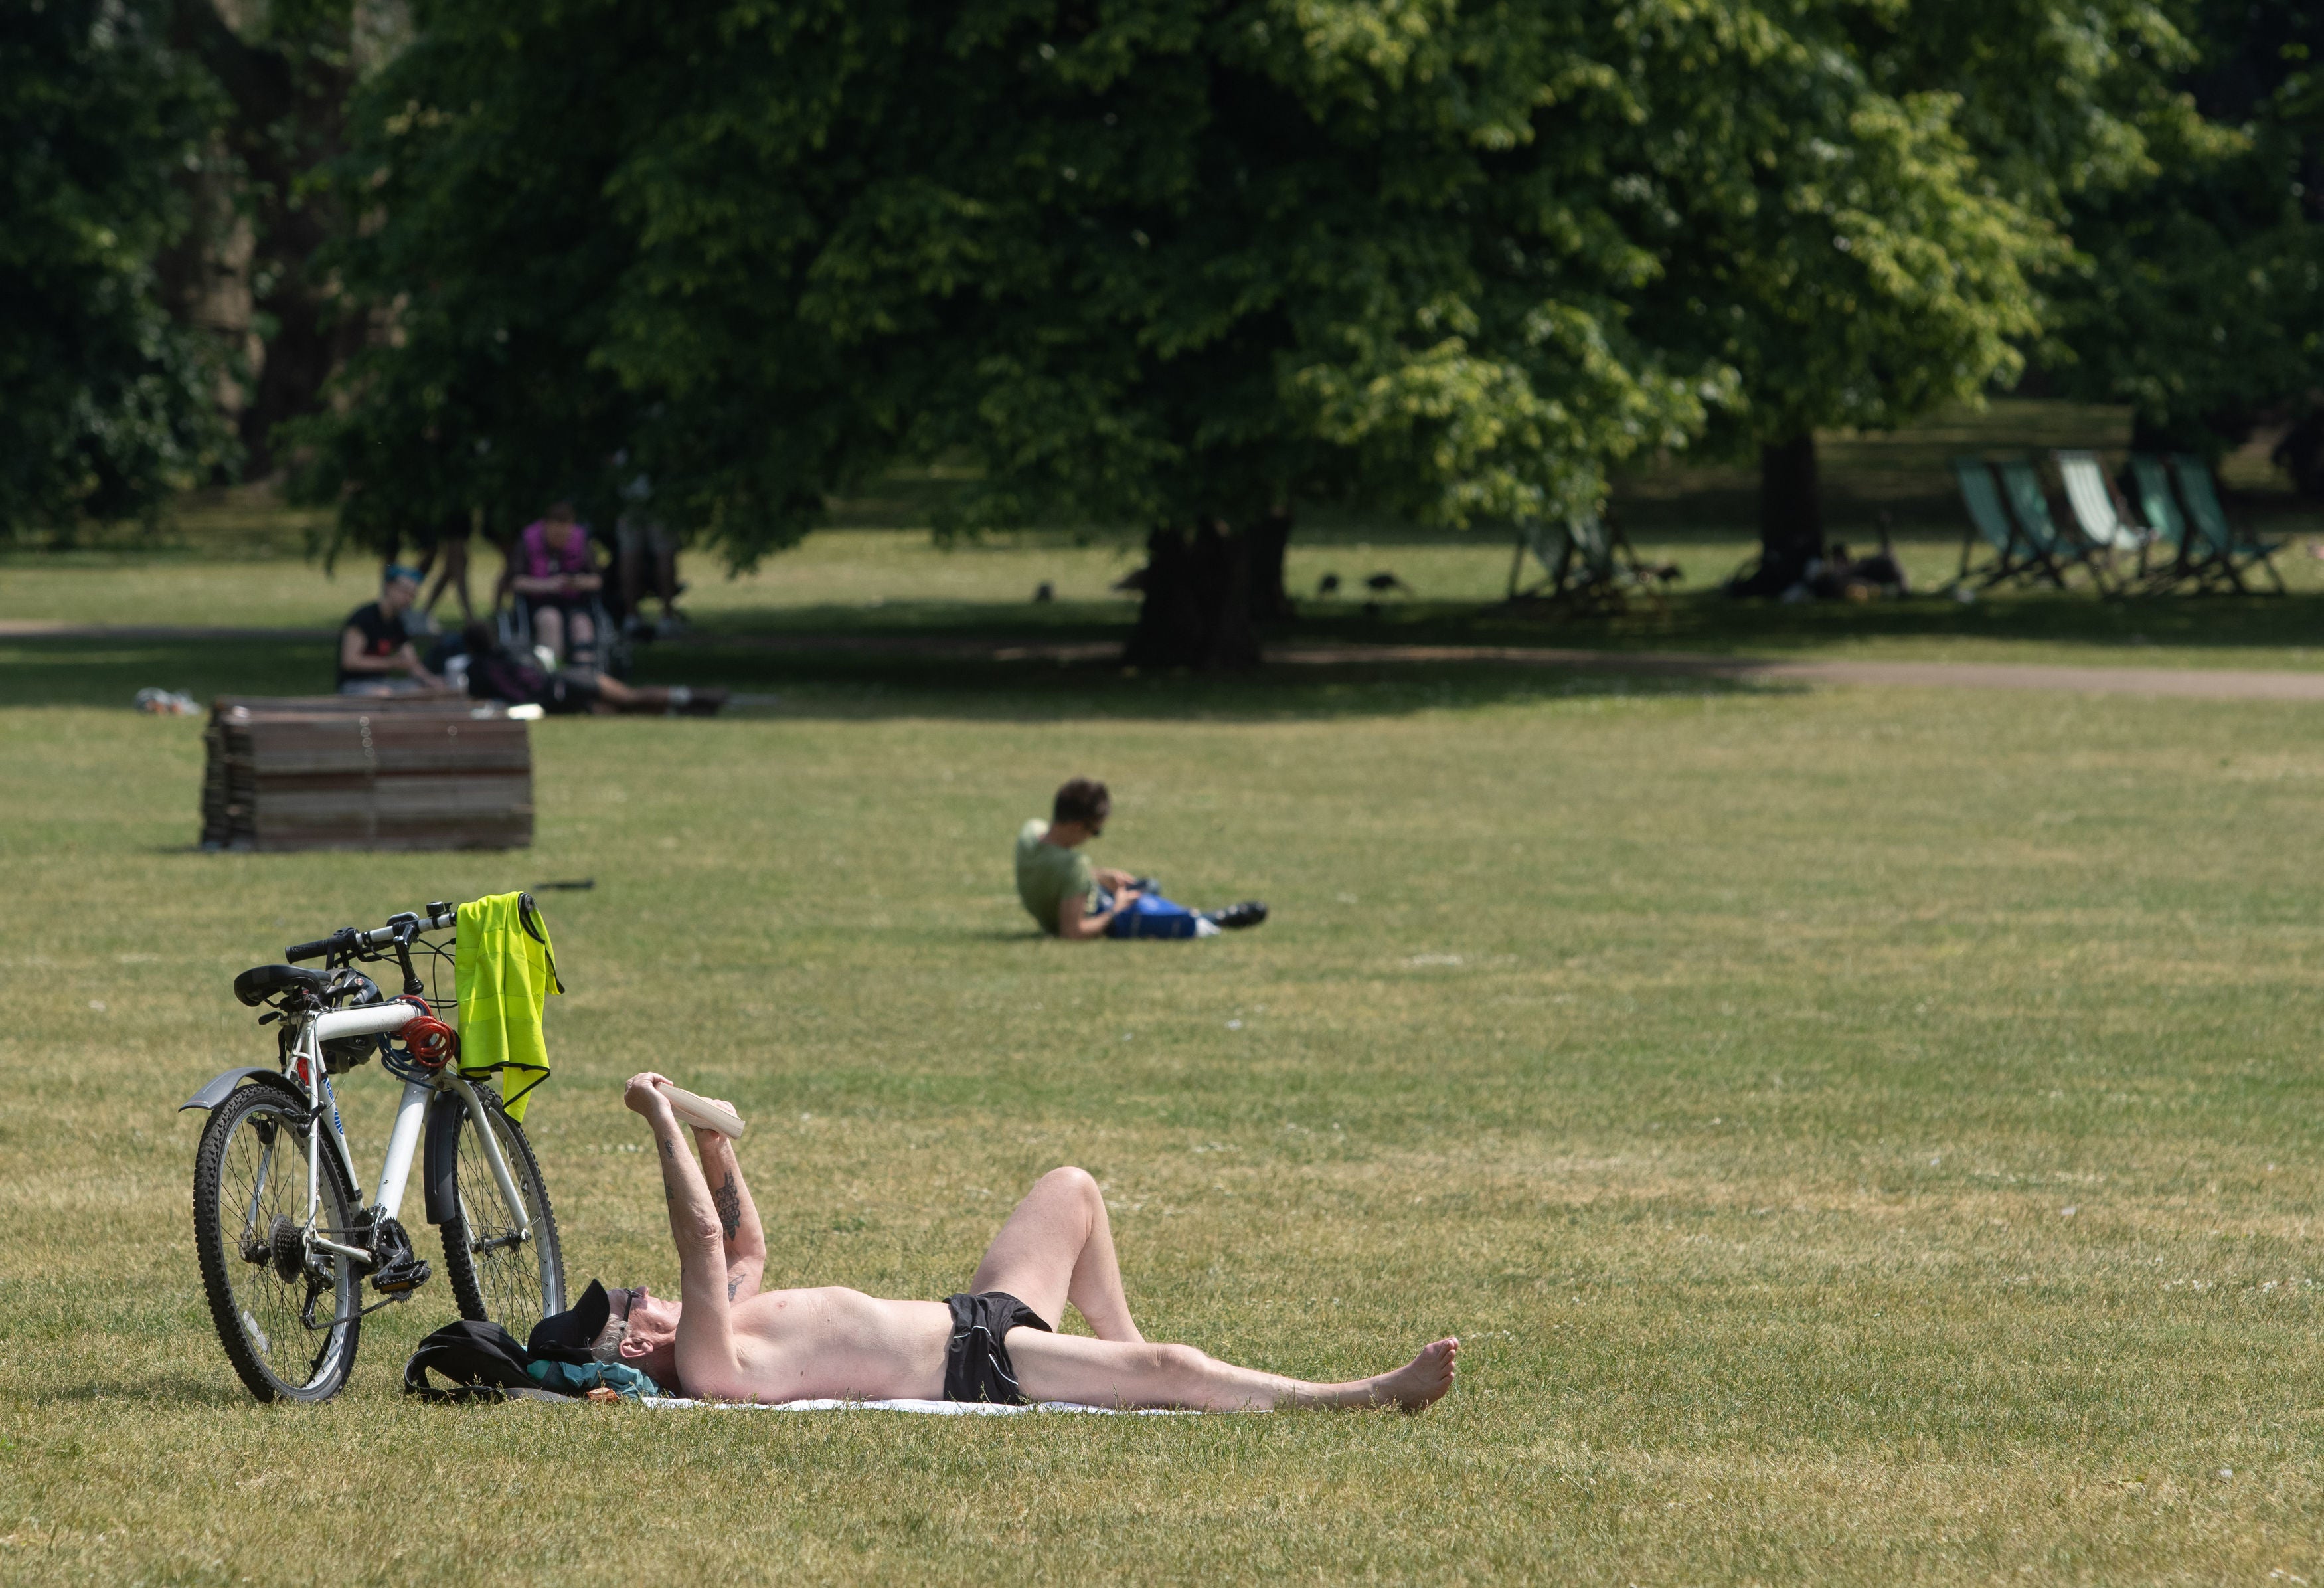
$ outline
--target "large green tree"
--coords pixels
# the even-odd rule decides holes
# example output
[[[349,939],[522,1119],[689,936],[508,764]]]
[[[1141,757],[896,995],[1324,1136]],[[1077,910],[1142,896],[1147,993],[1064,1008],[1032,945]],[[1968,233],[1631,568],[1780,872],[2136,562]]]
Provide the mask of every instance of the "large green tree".
[[[1665,361],[1628,334],[1622,299],[1655,264],[1610,219],[1608,185],[1642,143],[1635,83],[1597,58],[1606,30],[1593,7],[1204,3],[727,5],[678,14],[608,3],[425,6],[418,41],[368,92],[347,179],[371,212],[341,256],[347,282],[389,310],[395,339],[358,362],[313,482],[393,513],[438,509],[413,499],[414,452],[451,457],[455,493],[487,490],[472,438],[504,457],[520,425],[535,476],[587,474],[618,446],[742,559],[797,537],[831,490],[898,457],[968,457],[980,466],[947,528],[1064,517],[1143,526],[1154,538],[1143,659],[1231,665],[1253,655],[1248,609],[1265,605],[1286,516],[1296,502],[1351,495],[1452,522],[1555,516],[1596,505],[1609,459],[1684,439],[1727,388],[1715,360]]]
[[[2153,168],[2152,141],[2186,142],[2200,125],[2164,80],[2186,50],[2164,5],[2153,0],[1767,0],[1714,23],[1727,47],[1695,51],[1687,71],[1657,78],[1646,99],[1655,120],[1686,131],[1687,162],[1655,177],[1631,229],[1653,241],[1665,269],[1648,284],[1637,327],[1660,345],[1727,361],[1740,373],[1744,401],[1725,412],[1710,442],[1755,451],[1760,466],[1760,565],[1740,589],[1771,595],[1789,586],[1824,546],[1814,448],[1818,429],[1887,429],[2015,379],[2047,319],[2045,291],[2073,257],[2065,226],[2075,195],[2118,187]]]
[[[1597,506],[1609,465],[1645,448],[1682,445],[1726,409],[1729,437],[1767,456],[1769,577],[1782,583],[1821,544],[1812,484],[1815,427],[1892,425],[2008,375],[2040,319],[2031,272],[2062,260],[2061,163],[2097,173],[2143,159],[2152,78],[2123,64],[2176,39],[2147,0],[1664,0],[1464,4],[1462,0],[802,0],[650,9],[631,0],[434,0],[417,8],[418,41],[364,93],[341,191],[359,224],[335,263],[389,337],[349,374],[344,413],[319,427],[311,489],[343,495],[360,527],[604,480],[616,451],[651,475],[666,507],[747,560],[804,532],[829,493],[897,458],[966,458],[977,466],[944,528],[1063,519],[1140,526],[1153,551],[1136,658],[1220,666],[1255,655],[1250,614],[1280,608],[1280,548],[1298,503],[1351,498],[1450,523],[1555,518]]]
[[[69,530],[84,517],[114,518],[151,512],[169,491],[219,462],[230,443],[216,411],[220,364],[202,337],[171,323],[159,290],[154,261],[186,225],[185,206],[171,180],[194,155],[215,104],[205,75],[166,46],[160,7],[141,0],[48,0],[0,10],[0,536]]]

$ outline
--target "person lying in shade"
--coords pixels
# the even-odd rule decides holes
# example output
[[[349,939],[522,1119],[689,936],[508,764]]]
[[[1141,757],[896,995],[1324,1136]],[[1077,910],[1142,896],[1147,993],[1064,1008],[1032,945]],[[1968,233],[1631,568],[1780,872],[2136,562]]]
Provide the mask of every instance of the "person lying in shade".
[[[1020,901],[1045,932],[1072,942],[1103,937],[1181,938],[1217,936],[1221,929],[1248,928],[1267,919],[1268,905],[1253,900],[1209,912],[1196,911],[1162,897],[1156,883],[1111,868],[1093,866],[1080,846],[1102,834],[1110,812],[1110,796],[1105,784],[1076,777],[1056,790],[1050,821],[1030,818],[1021,826],[1016,845],[1016,882]]]
[[[549,673],[503,646],[492,626],[478,622],[463,630],[467,659],[466,683],[471,697],[513,706],[538,706],[548,715],[611,714],[675,715],[714,715],[725,705],[729,693],[724,689],[631,686],[592,669],[567,667]]]

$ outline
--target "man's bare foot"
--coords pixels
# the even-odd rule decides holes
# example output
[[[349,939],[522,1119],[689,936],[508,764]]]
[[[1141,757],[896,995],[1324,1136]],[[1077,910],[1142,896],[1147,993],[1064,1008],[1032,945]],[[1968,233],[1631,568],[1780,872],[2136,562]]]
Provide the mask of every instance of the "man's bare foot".
[[[1407,1365],[1367,1382],[1372,1405],[1391,1405],[1407,1412],[1418,1412],[1443,1397],[1452,1388],[1456,1373],[1457,1337],[1448,1337],[1428,1343]]]

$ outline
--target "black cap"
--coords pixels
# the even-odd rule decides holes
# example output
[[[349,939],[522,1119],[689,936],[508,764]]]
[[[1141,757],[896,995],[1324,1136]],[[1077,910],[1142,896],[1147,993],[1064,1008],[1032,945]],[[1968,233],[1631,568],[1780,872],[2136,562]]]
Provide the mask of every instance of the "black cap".
[[[620,1343],[627,1333],[628,1317],[637,1292],[625,1288],[610,1290],[594,1279],[572,1308],[543,1318],[532,1330],[527,1347],[535,1357],[576,1364],[618,1362]]]

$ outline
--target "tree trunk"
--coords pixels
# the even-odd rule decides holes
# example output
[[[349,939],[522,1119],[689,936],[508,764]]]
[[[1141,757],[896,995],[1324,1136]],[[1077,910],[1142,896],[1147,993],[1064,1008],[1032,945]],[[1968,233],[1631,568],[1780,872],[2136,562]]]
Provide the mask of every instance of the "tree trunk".
[[[1150,533],[1140,617],[1122,657],[1125,665],[1148,669],[1241,670],[1258,666],[1260,650],[1252,620],[1251,537],[1213,519],[1191,532],[1160,528]]]
[[[1249,557],[1252,617],[1261,623],[1290,620],[1296,614],[1286,589],[1284,574],[1285,557],[1294,523],[1289,506],[1278,504],[1247,531],[1250,546]]]
[[[251,298],[245,312],[270,329],[253,356],[254,374],[236,420],[245,447],[245,475],[261,478],[273,471],[272,431],[279,422],[316,410],[326,378],[361,342],[364,327],[353,318],[333,327],[323,283],[312,279],[309,265],[334,224],[327,195],[300,191],[302,181],[340,149],[345,104],[353,87],[354,70],[307,40],[251,43],[226,23],[214,0],[176,0],[171,14],[171,42],[198,59],[223,89],[231,108],[222,133],[226,145],[243,162],[242,193],[254,248],[230,267]]]
[[[1762,445],[1760,451],[1759,531],[1762,551],[1757,570],[1730,588],[1736,596],[1776,596],[1801,581],[1810,560],[1824,556],[1825,545],[1821,521],[1815,442],[1812,429],[1784,440]]]

